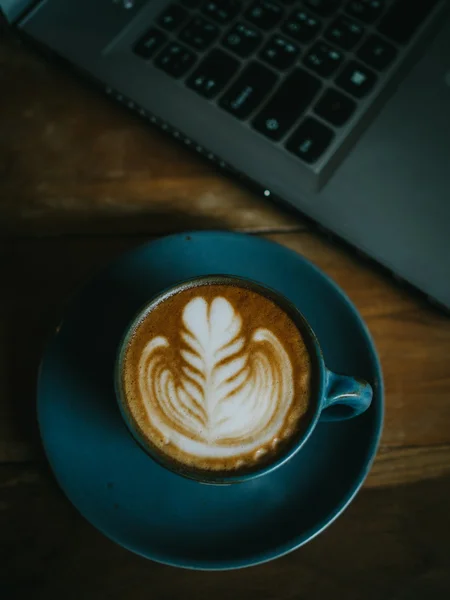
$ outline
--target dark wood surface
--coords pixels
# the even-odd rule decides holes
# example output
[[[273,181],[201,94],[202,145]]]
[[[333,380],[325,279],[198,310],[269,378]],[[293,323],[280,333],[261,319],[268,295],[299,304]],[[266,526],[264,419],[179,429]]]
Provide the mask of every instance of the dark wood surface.
[[[188,151],[115,106],[62,70],[23,48],[9,35],[0,40],[0,415],[0,598],[183,598],[187,595],[198,598],[322,599],[327,597],[401,600],[450,597],[450,331],[449,319],[416,299],[358,259],[311,232],[301,218],[244,190]],[[365,318],[380,353],[386,384],[386,422],[378,456],[363,490],[339,520],[305,547],[272,563],[245,570],[222,573],[190,572],[164,567],[135,556],[103,537],[77,513],[59,490],[47,466],[38,437],[35,415],[35,375],[44,342],[71,292],[90,275],[125,250],[162,234],[196,228],[234,229],[268,237],[299,252],[321,267],[345,290]]]

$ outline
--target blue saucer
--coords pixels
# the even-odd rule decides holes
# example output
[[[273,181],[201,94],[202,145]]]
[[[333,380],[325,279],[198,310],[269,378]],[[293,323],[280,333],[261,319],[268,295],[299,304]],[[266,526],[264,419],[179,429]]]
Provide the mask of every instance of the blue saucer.
[[[189,568],[220,569],[244,567],[273,559],[302,545],[328,526],[348,505],[365,479],[379,443],[383,414],[383,391],[380,365],[368,331],[354,307],[332,281],[302,257],[283,247],[262,239],[234,233],[202,232],[165,237],[125,255],[94,279],[73,300],[60,327],[44,354],[38,385],[38,417],[44,447],[59,484],[76,507],[93,525],[122,546],[156,561]],[[113,390],[113,364],[118,343],[128,322],[151,296],[181,280],[212,273],[230,274],[251,278],[279,291],[299,307],[318,336],[329,369],[362,377],[372,383],[375,393],[371,408],[361,416],[349,421],[319,424],[304,448],[294,458],[273,473],[245,483],[225,487],[207,486],[182,478],[160,467],[140,449],[130,436],[120,416]]]

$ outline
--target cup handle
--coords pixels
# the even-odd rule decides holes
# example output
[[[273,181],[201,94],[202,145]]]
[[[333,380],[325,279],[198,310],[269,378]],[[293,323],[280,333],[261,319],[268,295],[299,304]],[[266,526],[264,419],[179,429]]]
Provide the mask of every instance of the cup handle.
[[[337,374],[327,369],[326,376],[325,396],[320,417],[321,421],[335,421],[348,419],[359,415],[365,411],[370,406],[373,395],[372,387],[366,381],[352,377]]]

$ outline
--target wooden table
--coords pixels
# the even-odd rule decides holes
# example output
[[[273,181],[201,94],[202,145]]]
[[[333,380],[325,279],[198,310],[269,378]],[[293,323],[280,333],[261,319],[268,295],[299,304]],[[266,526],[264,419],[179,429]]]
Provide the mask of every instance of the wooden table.
[[[4,34],[0,44],[0,269],[0,598],[149,599],[194,598],[299,599],[346,598],[397,599],[450,597],[450,324],[449,319],[414,298],[361,261],[310,231],[301,218],[253,195],[216,172],[207,163],[106,100],[62,70],[45,62]],[[133,555],[102,536],[79,515],[57,487],[44,458],[37,431],[35,412],[35,375],[46,334],[68,296],[84,279],[122,252],[156,236],[190,228],[226,228],[266,236],[301,253],[329,274],[348,294],[366,320],[381,356],[386,386],[386,422],[379,454],[366,484],[350,508],[326,532],[301,549],[270,564],[234,572],[218,573],[189,572],[161,566]]]

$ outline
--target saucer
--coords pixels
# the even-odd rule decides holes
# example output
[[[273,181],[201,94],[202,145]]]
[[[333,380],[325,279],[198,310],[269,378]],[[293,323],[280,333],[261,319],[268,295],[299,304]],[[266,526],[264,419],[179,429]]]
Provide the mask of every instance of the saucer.
[[[67,308],[66,315],[44,354],[38,384],[38,418],[45,451],[59,484],[79,512],[108,537],[137,554],[170,565],[198,569],[228,569],[260,564],[296,549],[327,527],[348,505],[364,481],[376,453],[382,427],[383,411],[383,389],[380,365],[369,332],[351,302],[327,276],[295,252],[267,240],[230,232],[196,232],[165,237],[124,255],[81,290]],[[302,450],[283,466],[266,476],[231,486],[204,485],[173,474],[153,461],[132,439],[120,415],[114,394],[113,366],[118,345],[125,328],[139,309],[155,294],[183,280],[207,274],[235,275],[253,279],[282,293],[300,309],[318,336],[329,369],[367,379],[375,389],[372,405],[363,415],[347,421],[320,423]]]

